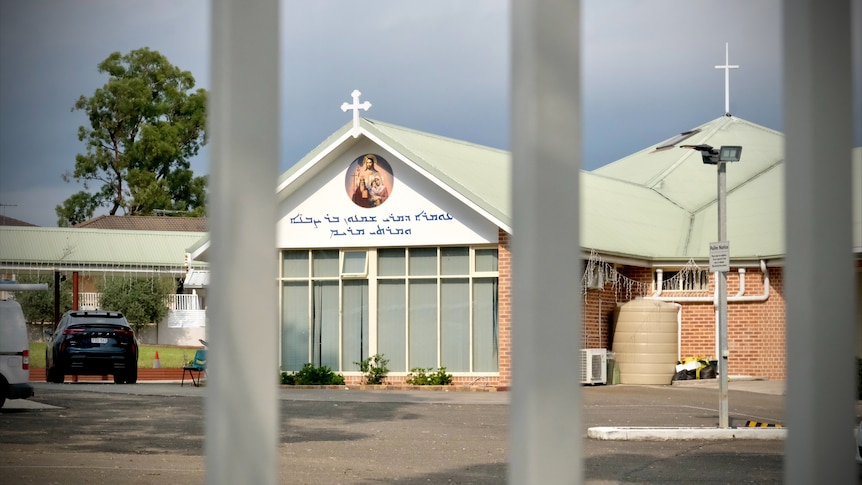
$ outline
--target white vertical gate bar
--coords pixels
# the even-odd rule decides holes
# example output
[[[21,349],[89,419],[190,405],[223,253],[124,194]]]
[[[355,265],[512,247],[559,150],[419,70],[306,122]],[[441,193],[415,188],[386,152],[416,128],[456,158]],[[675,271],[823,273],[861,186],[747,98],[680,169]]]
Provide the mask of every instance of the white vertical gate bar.
[[[212,4],[211,92],[208,107],[208,129],[212,154],[209,201],[212,275],[208,312],[208,377],[205,406],[207,484],[274,484],[278,482],[278,440],[280,428],[277,397],[278,345],[275,233],[275,181],[278,175],[279,133],[279,2],[275,0],[240,1],[214,0]]]
[[[787,0],[784,4],[783,34],[784,40],[784,123],[785,127],[787,271],[785,281],[787,328],[788,390],[786,400],[788,435],[785,461],[785,479],[788,484],[855,483],[858,478],[854,463],[853,427],[855,423],[854,402],[855,386],[853,289],[854,285],[851,227],[851,165],[852,125],[851,108],[850,1]]]
[[[510,482],[516,484],[582,483],[583,478],[581,451],[582,443],[579,362],[581,341],[579,211],[579,174],[581,155],[580,94],[580,2],[565,0],[514,0],[512,11],[512,58],[511,127],[513,178],[512,196],[513,212],[512,254],[513,274],[512,368],[513,372],[510,443]]]

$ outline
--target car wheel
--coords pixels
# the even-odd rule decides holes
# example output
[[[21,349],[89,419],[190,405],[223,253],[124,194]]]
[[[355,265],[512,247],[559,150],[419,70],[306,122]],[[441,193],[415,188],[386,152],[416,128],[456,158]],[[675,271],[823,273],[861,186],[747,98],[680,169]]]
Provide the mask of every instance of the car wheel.
[[[0,377],[0,408],[1,408],[5,405],[6,398],[8,391],[8,384],[5,380],[4,378]]]
[[[135,384],[137,381],[137,368],[135,368],[130,370],[126,377],[126,383],[131,384]]]
[[[115,373],[113,376],[114,383],[117,384],[123,384],[125,381],[123,377],[124,377],[124,373]]]

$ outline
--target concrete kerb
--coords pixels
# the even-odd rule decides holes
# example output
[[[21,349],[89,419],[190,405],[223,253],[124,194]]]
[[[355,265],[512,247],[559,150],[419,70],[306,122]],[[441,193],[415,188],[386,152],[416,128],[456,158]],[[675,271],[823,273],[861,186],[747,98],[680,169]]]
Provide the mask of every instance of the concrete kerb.
[[[787,428],[771,427],[716,428],[688,427],[594,427],[588,429],[587,434],[589,438],[600,440],[635,441],[703,440],[784,440],[787,436]],[[786,381],[771,381],[763,377],[741,376],[729,376],[729,389],[776,395],[785,395],[786,389]],[[718,387],[718,379],[675,381],[671,385],[685,387]]]
[[[593,427],[588,429],[587,434],[589,438],[600,440],[635,441],[701,440],[786,440],[787,428],[699,428],[691,427],[669,428],[647,427]]]

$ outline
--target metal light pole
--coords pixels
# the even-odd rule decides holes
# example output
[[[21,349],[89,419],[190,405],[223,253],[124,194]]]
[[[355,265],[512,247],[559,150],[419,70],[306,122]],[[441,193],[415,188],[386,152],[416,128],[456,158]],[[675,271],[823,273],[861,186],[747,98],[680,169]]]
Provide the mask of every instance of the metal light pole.
[[[730,268],[729,243],[727,236],[726,185],[726,163],[739,161],[741,154],[742,146],[722,146],[719,151],[708,145],[683,145],[679,148],[688,148],[700,151],[702,155],[703,163],[717,165],[717,171],[718,241],[710,244],[710,271],[714,272],[716,276],[717,303],[718,311],[719,354],[718,358],[719,368],[719,428],[729,428],[728,407],[728,361],[729,355],[728,344],[727,291],[727,273]]]
[[[719,359],[719,391],[720,395],[719,406],[719,428],[728,428],[729,424],[728,411],[728,359],[729,355],[728,346],[727,295],[727,268],[720,268],[723,269],[715,272],[718,297]],[[727,242],[726,182],[726,162],[718,161],[717,166],[718,218],[718,243]],[[726,248],[729,254],[729,243]]]

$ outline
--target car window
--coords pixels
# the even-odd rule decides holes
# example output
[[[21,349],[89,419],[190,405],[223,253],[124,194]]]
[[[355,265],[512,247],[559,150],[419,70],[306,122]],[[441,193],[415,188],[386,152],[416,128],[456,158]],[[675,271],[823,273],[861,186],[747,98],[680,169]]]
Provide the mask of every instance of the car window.
[[[108,324],[129,326],[126,320],[123,316],[115,315],[73,315],[70,319],[70,324]]]
[[[55,333],[61,333],[64,328],[68,325],[69,317],[68,313],[61,318],[61,319],[58,325],[57,330]]]

